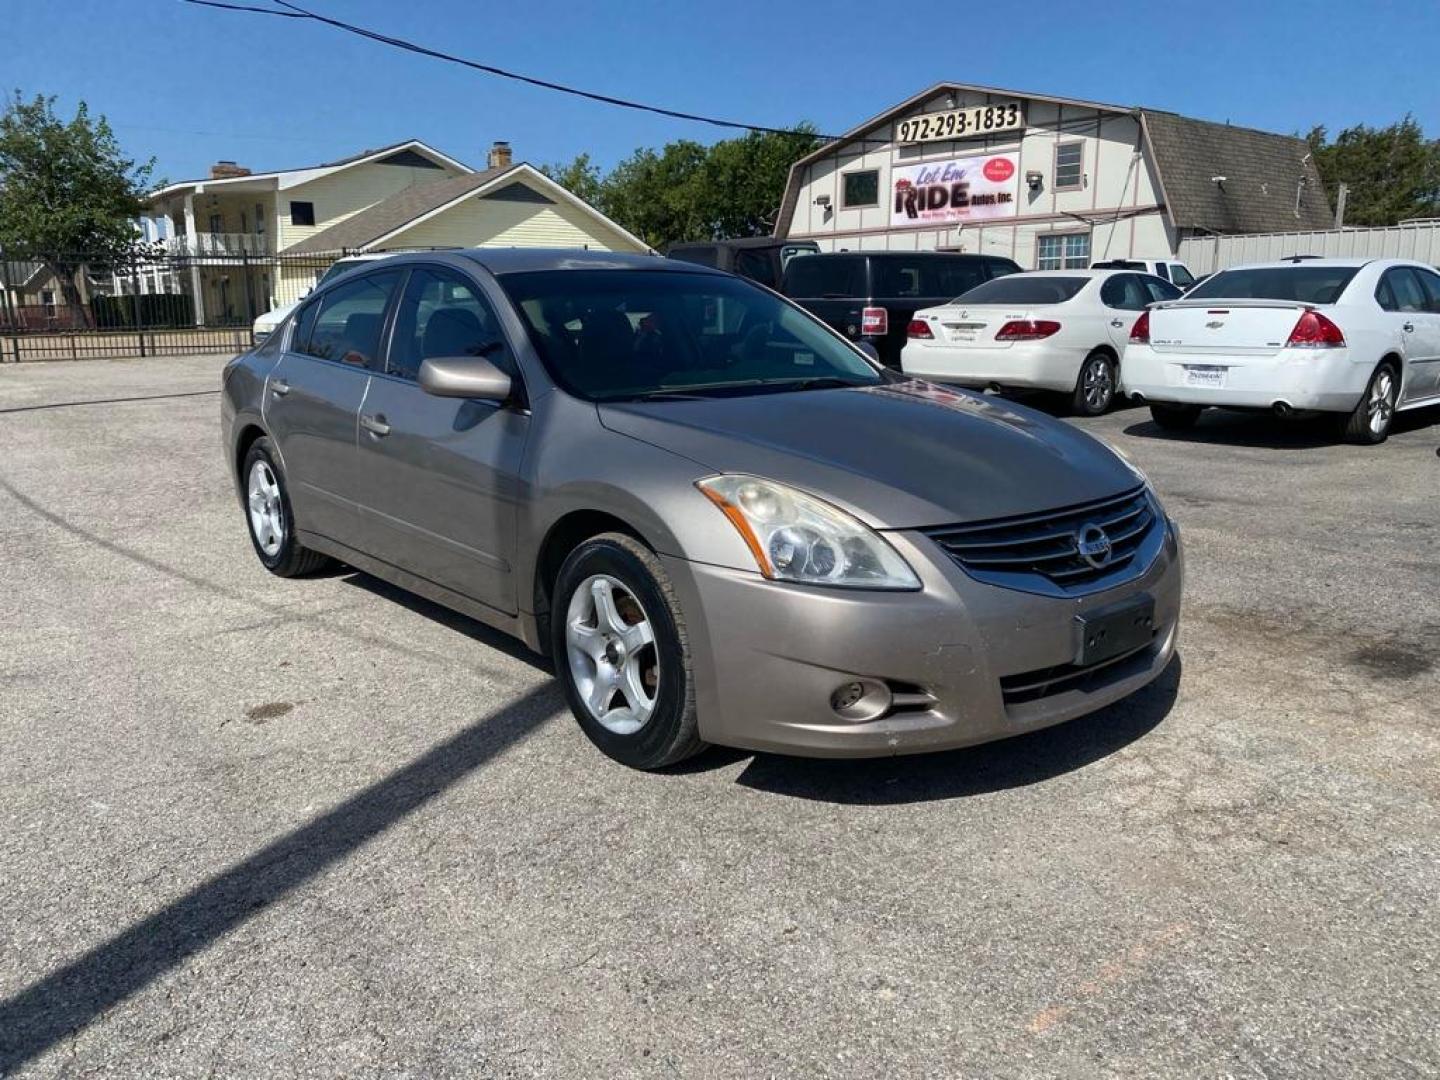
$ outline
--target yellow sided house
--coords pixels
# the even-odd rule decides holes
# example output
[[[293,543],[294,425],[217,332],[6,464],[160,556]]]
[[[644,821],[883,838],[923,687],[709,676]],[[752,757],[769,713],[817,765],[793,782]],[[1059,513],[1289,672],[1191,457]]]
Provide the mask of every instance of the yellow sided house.
[[[649,246],[529,164],[512,162],[508,143],[493,144],[485,170],[476,170],[416,139],[320,165],[255,174],[231,162],[216,163],[209,178],[168,185],[148,196],[149,215],[167,221],[166,253],[181,264],[180,286],[194,297],[196,324],[246,322],[272,308],[296,302],[334,260],[345,254],[424,248],[537,246],[644,252]]]

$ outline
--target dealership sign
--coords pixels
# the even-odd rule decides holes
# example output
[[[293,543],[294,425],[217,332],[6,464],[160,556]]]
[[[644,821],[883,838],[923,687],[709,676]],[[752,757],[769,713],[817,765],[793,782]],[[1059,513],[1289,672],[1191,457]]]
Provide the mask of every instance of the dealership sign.
[[[1016,216],[1018,210],[1017,191],[1018,153],[1006,153],[971,157],[892,168],[892,226],[909,226],[928,223],[945,224]]]

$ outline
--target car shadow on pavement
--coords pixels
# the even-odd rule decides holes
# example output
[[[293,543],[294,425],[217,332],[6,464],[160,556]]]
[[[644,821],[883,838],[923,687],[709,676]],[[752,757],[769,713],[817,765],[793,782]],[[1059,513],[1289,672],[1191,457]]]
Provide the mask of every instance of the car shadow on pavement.
[[[1242,446],[1263,449],[1310,449],[1344,444],[1339,422],[1333,415],[1321,414],[1289,418],[1281,418],[1265,412],[1241,412],[1207,409],[1201,415],[1192,429],[1178,431],[1166,430],[1148,419],[1124,428],[1124,435],[1163,441]],[[1440,408],[1429,407],[1396,413],[1389,435],[1399,437],[1440,423]]]
[[[553,674],[553,668],[549,659],[530,649],[520,640],[476,620],[367,573],[344,566],[340,572],[343,582],[394,603],[470,638],[479,644],[526,663],[540,671]]]
[[[0,1003],[0,1077],[11,1073],[200,952],[221,937],[283,899],[528,736],[565,707],[556,682],[547,681],[497,711],[479,719],[403,767],[378,780],[334,808],[285,835]]]
[[[1178,653],[1157,679],[1134,695],[1096,712],[1041,731],[975,747],[923,755],[857,760],[807,759],[758,753],[735,781],[749,788],[792,797],[847,804],[884,805],[960,798],[1039,783],[1090,764],[1120,750],[1157,727],[1170,712],[1178,695],[1183,664]]]

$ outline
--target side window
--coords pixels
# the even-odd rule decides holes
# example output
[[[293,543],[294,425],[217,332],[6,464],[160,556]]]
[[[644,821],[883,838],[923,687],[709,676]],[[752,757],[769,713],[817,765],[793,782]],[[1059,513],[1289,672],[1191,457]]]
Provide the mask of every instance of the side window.
[[[1179,263],[1170,265],[1170,279],[1174,284],[1182,289],[1188,289],[1196,280],[1184,265]]]
[[[999,276],[999,274],[988,272],[985,264],[980,259],[955,259],[945,261],[939,265],[938,282],[929,295],[948,297],[957,297],[987,280],[991,276]]]
[[[1430,312],[1440,314],[1440,275],[1430,271],[1421,269],[1413,271],[1419,279],[1426,294],[1428,303],[1427,305]]]
[[[735,272],[758,282],[768,287],[775,288],[777,284],[775,271],[769,253],[765,251],[760,251],[741,249],[735,253]]]
[[[1152,302],[1156,302],[1176,299],[1183,295],[1183,291],[1172,283],[1147,275],[1140,278],[1144,287],[1149,294]]]
[[[295,317],[290,343],[290,351],[302,353],[308,352],[308,347],[321,301],[317,298],[304,306]],[[282,335],[278,331],[274,336],[278,338]]]
[[[297,346],[297,350],[318,358],[362,366],[372,365],[377,357],[386,307],[403,273],[398,268],[366,275],[334,287],[319,298],[319,312],[307,341]]]
[[[1386,271],[1385,278],[1391,287],[1396,304],[1394,310],[1407,313],[1428,311],[1429,303],[1416,274],[1408,268],[1400,267]]]
[[[1140,277],[1133,274],[1116,274],[1107,279],[1102,285],[1101,294],[1102,303],[1109,307],[1124,310],[1141,310],[1151,301]]]
[[[1398,310],[1398,304],[1390,280],[1390,274],[1384,274],[1381,278],[1375,292],[1375,299],[1383,311],[1394,312]]]
[[[1168,281],[1170,280],[1170,273],[1168,264],[1162,261],[1155,264],[1155,274],[1162,279]]]
[[[434,268],[420,267],[412,272],[397,313],[386,368],[387,373],[410,379],[417,378],[421,363],[426,359],[446,357],[484,357],[513,377],[516,371],[514,360],[493,309],[475,286],[458,275]]]
[[[1019,267],[1011,261],[1005,259],[989,257],[986,261],[990,278],[996,278],[1014,273],[1021,272]]]

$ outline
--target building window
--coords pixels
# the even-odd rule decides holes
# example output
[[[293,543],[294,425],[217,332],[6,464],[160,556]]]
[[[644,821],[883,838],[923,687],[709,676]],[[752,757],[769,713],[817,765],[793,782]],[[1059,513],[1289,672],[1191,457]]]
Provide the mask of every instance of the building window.
[[[865,170],[843,174],[842,208],[854,208],[878,206],[879,196],[879,187],[878,170]]]
[[[1083,163],[1084,143],[1078,141],[1057,144],[1055,152],[1054,191],[1078,190],[1083,187]]]
[[[255,204],[255,231],[257,235],[262,236],[266,233],[265,208],[263,202]]]
[[[315,226],[315,214],[313,202],[305,201],[293,201],[289,202],[291,222],[294,226]]]
[[[1087,269],[1090,259],[1090,235],[1086,233],[1073,234],[1048,234],[1037,237],[1037,255],[1036,268],[1040,270],[1073,269]]]
[[[223,216],[218,213],[213,213],[209,215],[209,234],[214,235],[220,234],[224,231],[223,224]]]

